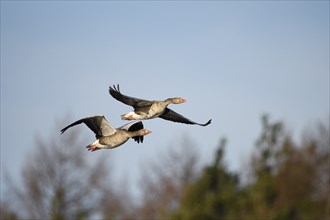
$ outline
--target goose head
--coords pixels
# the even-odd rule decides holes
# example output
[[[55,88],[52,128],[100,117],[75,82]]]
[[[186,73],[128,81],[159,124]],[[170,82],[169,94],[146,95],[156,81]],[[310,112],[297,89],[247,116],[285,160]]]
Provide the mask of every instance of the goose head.
[[[180,104],[186,102],[186,100],[180,97],[177,97],[173,98],[169,98],[168,101],[173,104]]]
[[[147,135],[151,133],[152,133],[152,131],[147,129],[142,129],[138,131],[142,134],[140,135]]]

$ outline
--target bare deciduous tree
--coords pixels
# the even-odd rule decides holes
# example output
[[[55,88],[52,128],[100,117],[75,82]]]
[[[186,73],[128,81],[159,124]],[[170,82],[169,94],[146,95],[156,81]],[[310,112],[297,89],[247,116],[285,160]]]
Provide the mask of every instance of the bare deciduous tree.
[[[76,129],[65,135],[60,136],[57,130],[53,132],[53,137],[48,139],[41,138],[37,138],[34,151],[28,156],[22,171],[22,184],[9,183],[12,193],[11,199],[19,202],[18,205],[10,210],[16,210],[18,215],[23,218],[36,219],[88,219],[101,217],[104,211],[101,203],[106,197],[109,207],[111,202],[117,206],[121,203],[120,198],[116,190],[113,186],[113,181],[110,175],[110,167],[107,159],[110,155],[105,153],[102,156],[92,155],[84,148],[86,141],[84,142]]]

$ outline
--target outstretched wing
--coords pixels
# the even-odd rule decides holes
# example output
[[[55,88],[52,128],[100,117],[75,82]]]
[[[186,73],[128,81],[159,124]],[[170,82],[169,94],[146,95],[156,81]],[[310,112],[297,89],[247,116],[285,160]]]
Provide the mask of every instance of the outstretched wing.
[[[97,139],[103,136],[107,136],[112,134],[115,133],[116,130],[108,123],[104,116],[93,116],[91,117],[87,117],[79,120],[67,126],[61,130],[62,135],[68,128],[69,128],[82,123],[86,124],[86,126],[87,126],[94,132]]]
[[[124,129],[128,131],[137,131],[144,128],[143,123],[140,121],[133,121],[135,122],[131,122],[124,125],[117,129]],[[132,138],[138,143],[143,143],[144,137],[145,136],[136,136]]]
[[[159,117],[163,119],[168,120],[175,122],[183,123],[188,124],[194,124],[202,126],[206,126],[210,124],[212,119],[211,119],[207,122],[204,124],[202,124],[194,122],[187,118],[183,116],[168,108],[166,108],[163,114],[159,116]]]
[[[143,107],[152,105],[153,102],[148,100],[140,99],[124,95],[120,92],[119,85],[118,83],[117,88],[114,84],[112,88],[110,85],[109,90],[109,92],[112,97],[121,102],[127,105],[129,105],[135,108],[138,107]]]

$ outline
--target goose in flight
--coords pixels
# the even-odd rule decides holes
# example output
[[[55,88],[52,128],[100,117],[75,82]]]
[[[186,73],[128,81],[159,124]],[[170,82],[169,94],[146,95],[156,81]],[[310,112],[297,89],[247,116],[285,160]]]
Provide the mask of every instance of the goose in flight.
[[[117,147],[125,143],[129,138],[133,138],[137,143],[143,142],[144,135],[150,134],[151,131],[143,128],[143,125],[141,121],[137,121],[126,124],[116,129],[111,126],[108,122],[104,116],[93,116],[91,117],[87,117],[79,120],[67,126],[61,130],[62,134],[69,128],[79,124],[83,123],[91,129],[95,133],[96,141],[86,147],[90,151],[94,151],[102,149],[108,149]]]
[[[177,98],[169,98],[163,101],[152,101],[141,99],[136,98],[124,95],[120,92],[119,85],[111,87],[109,87],[109,92],[112,97],[121,102],[134,108],[134,110],[126,114],[121,115],[122,120],[141,120],[150,119],[158,117],[163,119],[181,123],[196,125],[205,126],[209,125],[211,123],[211,119],[204,124],[194,122],[170,109],[167,106],[170,104],[180,104],[185,102],[185,99],[176,97]]]

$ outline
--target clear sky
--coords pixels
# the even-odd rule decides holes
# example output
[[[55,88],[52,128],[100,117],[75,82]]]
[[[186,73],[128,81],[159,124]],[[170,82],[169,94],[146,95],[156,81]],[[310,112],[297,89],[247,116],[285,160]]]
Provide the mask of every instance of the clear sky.
[[[249,159],[255,140],[260,132],[260,115],[268,112],[274,120],[284,120],[291,130],[300,132],[311,123],[319,120],[326,121],[329,117],[329,1],[181,1],[177,2],[171,1],[97,1],[1,1],[1,170],[6,169],[13,177],[18,176],[26,156],[35,146],[35,137],[39,136],[46,140],[50,137],[61,138],[60,129],[77,119],[98,114],[104,115],[115,128],[127,122],[120,120],[120,114],[127,113],[131,108],[113,99],[108,93],[108,85],[120,83],[123,94],[142,98],[160,100],[170,97],[181,96],[188,102],[170,107],[176,111],[195,121],[203,123],[212,118],[212,124],[206,127],[192,126],[156,119],[143,122],[146,127],[154,132],[145,138],[144,145],[138,145],[131,141],[116,149],[90,153],[82,146],[81,150],[86,152],[86,157],[95,157],[100,154],[109,154],[118,176],[127,176],[133,182],[139,175],[141,164],[160,155],[168,147],[180,145],[184,136],[190,138],[200,152],[203,163],[210,160],[222,136],[228,138],[226,160],[230,169],[235,170],[241,169],[243,161]],[[80,126],[90,143],[95,137],[86,127]]]

